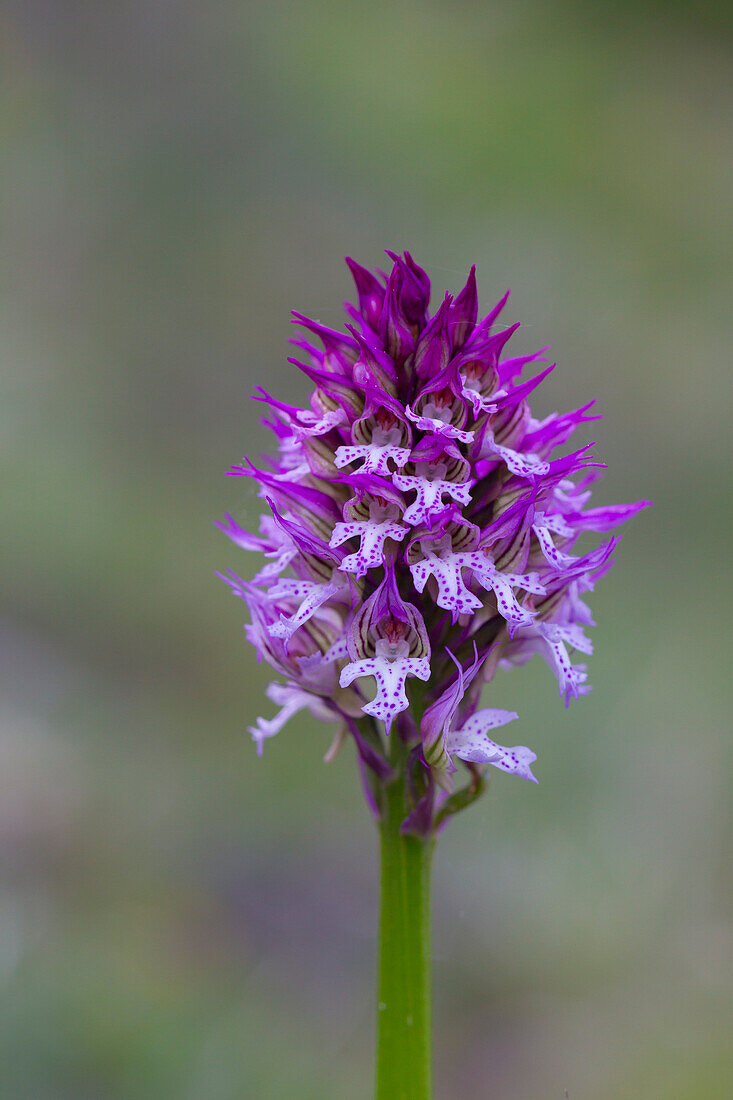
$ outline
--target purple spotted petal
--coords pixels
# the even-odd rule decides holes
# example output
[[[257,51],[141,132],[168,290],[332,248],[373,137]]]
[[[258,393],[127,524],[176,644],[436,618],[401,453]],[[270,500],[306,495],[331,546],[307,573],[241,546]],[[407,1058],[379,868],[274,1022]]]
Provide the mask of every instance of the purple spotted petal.
[[[341,721],[341,716],[326,701],[294,684],[271,683],[266,691],[268,698],[282,709],[273,719],[258,718],[255,725],[248,729],[256,743],[258,755],[262,755],[265,740],[275,736],[291,718],[302,709],[307,709],[317,720],[330,722]]]
[[[456,439],[466,443],[472,442],[474,437],[474,431],[465,431],[453,426],[450,422],[435,416],[415,414],[408,404],[406,411],[408,418],[421,430],[432,434],[444,436],[449,439]]]
[[[392,470],[389,464],[390,460],[397,469],[404,467],[410,456],[410,448],[406,448],[387,443],[375,441],[368,444],[341,446],[336,450],[334,457],[334,464],[337,468],[341,469],[362,459],[364,463],[359,467],[359,472],[379,475],[383,477],[390,477]]]
[[[467,506],[470,502],[470,490],[468,484],[457,484],[437,478],[433,479],[426,476],[395,474],[392,479],[395,486],[405,492],[415,492],[415,498],[404,514],[404,521],[414,526],[422,524],[430,524],[431,520],[445,510],[446,498]]]
[[[533,775],[530,765],[538,758],[532,750],[524,746],[517,746],[506,748],[497,744],[486,735],[486,730],[499,727],[517,718],[517,713],[488,708],[476,712],[460,729],[451,733],[447,739],[447,748],[449,752],[468,762],[491,764],[501,770],[536,783],[538,779]]]
[[[388,734],[394,718],[410,705],[405,690],[407,676],[415,676],[424,681],[430,678],[430,664],[428,658],[413,659],[405,657],[390,659],[385,656],[376,656],[348,664],[341,672],[340,679],[341,688],[350,685],[355,679],[365,677],[374,677],[377,685],[377,692],[373,700],[363,707],[364,712],[384,722]]]
[[[360,522],[340,522],[336,524],[329,545],[336,548],[352,538],[358,538],[360,542],[359,549],[343,558],[339,567],[342,571],[354,573],[358,577],[364,576],[369,569],[381,567],[384,560],[384,544],[387,539],[401,541],[409,529],[400,523],[390,521],[376,522],[368,520]]]

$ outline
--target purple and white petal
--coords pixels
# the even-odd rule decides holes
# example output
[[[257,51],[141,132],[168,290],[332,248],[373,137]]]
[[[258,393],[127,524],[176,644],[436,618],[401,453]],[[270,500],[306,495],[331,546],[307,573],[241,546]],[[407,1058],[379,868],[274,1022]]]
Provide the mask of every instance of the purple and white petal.
[[[437,607],[453,612],[454,622],[459,614],[469,614],[482,606],[482,601],[465,586],[462,577],[462,570],[465,566],[462,553],[445,553],[435,554],[424,550],[425,556],[409,566],[417,592],[422,593],[430,576],[435,577],[438,586]]]
[[[523,574],[504,573],[498,570],[488,556],[482,551],[474,551],[460,555],[463,565],[472,570],[476,579],[486,590],[494,593],[498,610],[508,623],[510,636],[521,627],[531,624],[535,616],[535,612],[520,606],[512,589],[517,588],[543,595],[545,590],[535,573]]]
[[[545,644],[545,651],[543,655],[557,677],[559,690],[567,706],[572,698],[577,700],[580,695],[586,694],[591,690],[587,683],[587,671],[585,665],[573,666],[567,648],[567,644],[575,645],[578,640],[578,632],[572,633],[567,629],[551,623],[538,623],[537,629]],[[583,637],[584,645],[580,652],[592,652],[592,646],[589,640]]]
[[[282,684],[273,681],[265,690],[269,699],[282,709],[273,719],[258,718],[255,725],[247,728],[256,744],[258,755],[262,755],[265,740],[275,736],[296,713],[305,708],[316,718],[321,721],[342,721],[341,716],[320,697],[303,690],[294,683]]]
[[[283,639],[287,643],[297,629],[310,619],[314,612],[330,599],[343,595],[347,586],[345,579],[338,578],[333,581],[324,583],[283,579],[267,593],[272,601],[284,598],[300,602],[295,612],[288,616],[281,614],[279,620],[271,625],[269,629],[272,636]]]
[[[403,518],[408,523],[414,525],[424,524],[429,525],[432,519],[444,511],[446,506],[443,499],[446,495],[456,502],[465,506],[470,503],[470,489],[468,483],[456,483],[435,478],[429,478],[424,476],[395,474],[392,479],[395,486],[404,492],[415,491],[416,497],[412,504],[405,510]]]
[[[412,658],[401,656],[390,658],[380,653],[375,657],[353,662],[343,668],[340,675],[340,687],[347,687],[357,678],[371,676],[376,680],[377,692],[373,700],[362,707],[364,713],[383,721],[388,734],[396,714],[406,710],[409,704],[405,691],[405,683],[408,676],[415,676],[424,681],[430,678],[430,665],[428,657]]]
[[[299,410],[297,417],[297,421],[293,426],[294,435],[299,441],[312,437],[316,437],[326,434],[343,423],[346,419],[346,415],[343,409],[339,408],[334,410],[328,410],[321,415],[309,411]]]
[[[460,429],[451,424],[449,420],[440,414],[446,411],[439,408],[432,403],[426,403],[421,415],[414,413],[410,405],[405,406],[406,415],[420,430],[466,443],[472,443],[474,436],[474,432]]]
[[[543,555],[548,563],[559,572],[563,571],[577,559],[573,556],[565,553],[556,547],[547,524],[541,522],[532,525],[532,529],[539,543]]]
[[[508,469],[514,474],[533,482],[550,471],[550,465],[542,460],[535,454],[529,451],[525,453],[517,451],[497,443],[491,431],[486,431],[482,443],[480,457],[484,458],[496,455],[503,460]]]
[[[401,542],[408,530],[404,525],[391,521],[376,522],[369,520],[364,521],[340,522],[336,524],[329,544],[333,549],[354,537],[361,539],[359,549],[343,559],[339,566],[342,571],[355,574],[358,578],[364,576],[370,568],[381,567],[384,562],[384,543],[388,538]]]
[[[397,468],[402,468],[409,459],[411,449],[392,444],[381,445],[374,442],[368,444],[340,446],[336,451],[334,457],[334,464],[340,469],[360,459],[364,459],[364,463],[359,469],[359,473],[369,473],[389,478],[392,472],[388,463],[392,460]]]
[[[486,730],[497,728],[517,718],[517,713],[507,711],[488,708],[476,712],[459,730],[449,732],[446,738],[446,746],[449,752],[466,761],[490,764],[506,772],[537,783],[536,777],[532,774],[530,765],[537,759],[535,752],[525,746],[517,746],[506,748],[496,743],[486,735]]]

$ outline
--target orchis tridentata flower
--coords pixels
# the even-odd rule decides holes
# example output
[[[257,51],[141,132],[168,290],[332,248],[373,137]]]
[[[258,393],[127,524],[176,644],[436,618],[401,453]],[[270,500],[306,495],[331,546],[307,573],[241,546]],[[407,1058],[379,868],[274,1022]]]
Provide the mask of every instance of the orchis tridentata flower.
[[[555,674],[565,704],[590,690],[585,665],[572,663],[571,651],[592,652],[583,628],[593,623],[582,597],[608,568],[617,538],[580,555],[574,545],[585,531],[607,531],[632,516],[648,502],[586,509],[600,466],[589,454],[591,443],[557,458],[573,431],[596,419],[588,404],[570,413],[534,420],[527,400],[553,367],[520,381],[522,374],[542,353],[501,358],[516,325],[495,331],[507,294],[484,320],[478,320],[474,269],[457,297],[446,295],[435,314],[429,316],[430,279],[409,255],[389,254],[394,264],[389,276],[372,273],[349,259],[359,304],[346,307],[352,322],[342,334],[298,314],[297,322],[323,345],[321,351],[306,338],[294,341],[308,362],[293,361],[315,386],[308,410],[289,406],[260,389],[256,399],[268,405],[279,451],[264,471],[246,461],[229,473],[253,478],[269,507],[256,536],[245,533],[230,516],[221,527],[238,546],[264,555],[265,563],[250,583],[225,577],[250,608],[249,640],[285,681],[271,685],[267,695],[282,710],[250,728],[259,750],[299,709],[338,724],[337,745],[348,734],[355,740],[371,805],[381,782],[392,774],[388,739],[398,736],[411,753],[413,781],[404,829],[430,834],[449,812],[454,773],[464,765],[472,790],[484,764],[536,782],[529,765],[537,758],[529,748],[499,746],[487,734],[517,717],[513,712],[478,706],[481,689],[501,670],[540,655]]]

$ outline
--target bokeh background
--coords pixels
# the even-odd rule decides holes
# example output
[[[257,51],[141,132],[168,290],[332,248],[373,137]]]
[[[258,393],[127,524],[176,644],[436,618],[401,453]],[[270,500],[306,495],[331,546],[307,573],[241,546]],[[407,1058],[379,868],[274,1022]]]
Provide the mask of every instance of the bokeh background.
[[[213,571],[252,566],[211,524],[223,511],[254,517],[252,491],[222,471],[266,443],[250,393],[260,381],[288,401],[305,398],[304,380],[285,364],[291,307],[338,326],[349,289],[344,253],[378,266],[384,248],[409,249],[434,277],[437,293],[460,287],[475,261],[484,308],[511,285],[520,351],[550,343],[560,366],[534,402],[541,415],[596,397],[607,419],[593,431],[609,467],[601,500],[656,500],[628,529],[614,570],[595,594],[594,693],[565,713],[543,663],[495,681],[494,703],[520,709],[517,737],[538,751],[538,788],[496,773],[488,797],[449,828],[437,852],[435,909],[437,1098],[709,1100],[731,1096],[728,864],[730,665],[730,360],[733,284],[732,9],[723,4],[401,0],[226,3],[201,0],[9,0],[0,9],[3,284],[0,296],[3,614],[0,762],[0,1095],[7,1100],[332,1100],[370,1096],[377,852],[350,748],[325,767],[328,734],[298,719],[257,759],[245,727],[271,704],[241,630],[243,612]]]

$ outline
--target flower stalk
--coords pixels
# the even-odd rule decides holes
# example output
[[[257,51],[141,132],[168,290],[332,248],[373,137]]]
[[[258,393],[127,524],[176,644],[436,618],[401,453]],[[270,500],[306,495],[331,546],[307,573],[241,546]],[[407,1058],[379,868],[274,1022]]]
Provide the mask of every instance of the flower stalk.
[[[402,826],[408,814],[406,782],[407,749],[397,733],[392,733],[390,758],[395,770],[395,778],[384,786],[379,826],[381,849],[376,1077],[375,1100],[429,1100],[431,1094],[431,989],[430,906],[431,860],[434,843],[433,838],[404,833]]]

